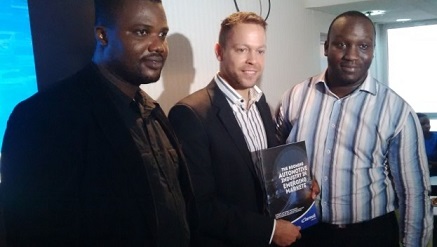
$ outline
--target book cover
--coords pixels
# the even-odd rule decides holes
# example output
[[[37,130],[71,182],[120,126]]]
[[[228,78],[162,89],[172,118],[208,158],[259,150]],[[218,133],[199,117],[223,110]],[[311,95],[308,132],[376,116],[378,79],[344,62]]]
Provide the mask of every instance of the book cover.
[[[301,142],[291,143],[254,152],[253,154],[256,155],[257,165],[263,179],[267,196],[267,205],[270,215],[276,219],[283,219],[288,220],[304,229],[318,223],[317,211],[315,203],[311,196],[311,181],[307,155],[304,141]]]

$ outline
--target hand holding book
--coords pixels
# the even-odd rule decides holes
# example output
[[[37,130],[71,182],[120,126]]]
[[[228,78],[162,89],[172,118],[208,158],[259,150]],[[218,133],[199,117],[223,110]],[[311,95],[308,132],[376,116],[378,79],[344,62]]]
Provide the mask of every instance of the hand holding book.
[[[319,187],[316,181],[311,180],[305,145],[305,142],[291,143],[254,152],[258,161],[256,164],[261,172],[261,176],[265,186],[267,205],[270,215],[276,219],[282,219],[290,221],[303,229],[315,224],[318,222],[314,199],[320,191]]]

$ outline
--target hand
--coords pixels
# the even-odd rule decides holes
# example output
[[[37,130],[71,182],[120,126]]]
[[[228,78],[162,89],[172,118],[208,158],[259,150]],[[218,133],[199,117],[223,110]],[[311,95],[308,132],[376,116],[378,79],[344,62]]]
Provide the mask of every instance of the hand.
[[[313,200],[315,199],[320,192],[320,188],[316,179],[314,179],[312,180],[311,189],[311,196]]]
[[[295,242],[296,240],[301,238],[300,229],[300,227],[294,225],[290,222],[285,220],[279,219],[280,220],[276,220],[276,224],[275,231],[273,235],[273,242],[277,245],[282,247],[284,246],[288,246]]]

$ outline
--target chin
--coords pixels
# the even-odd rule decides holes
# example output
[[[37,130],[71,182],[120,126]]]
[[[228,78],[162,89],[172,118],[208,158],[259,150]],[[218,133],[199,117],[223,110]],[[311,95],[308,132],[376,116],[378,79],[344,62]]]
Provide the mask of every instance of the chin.
[[[142,82],[142,84],[148,84],[157,82],[160,78],[160,75],[155,75],[151,76],[144,76]]]
[[[241,81],[240,85],[246,89],[251,88],[255,86],[259,80],[258,78],[255,80],[251,80]]]
[[[342,78],[343,82],[345,82],[345,84],[350,85],[356,84],[356,83],[360,81],[364,81],[365,77],[364,76],[364,80],[363,77],[355,76],[346,76]]]

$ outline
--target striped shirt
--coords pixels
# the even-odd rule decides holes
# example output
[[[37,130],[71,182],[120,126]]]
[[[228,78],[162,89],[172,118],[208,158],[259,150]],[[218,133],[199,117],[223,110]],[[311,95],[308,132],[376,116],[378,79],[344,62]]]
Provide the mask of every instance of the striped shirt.
[[[239,93],[234,89],[222,78],[217,74],[215,77],[215,81],[220,90],[224,93],[226,98],[232,109],[235,117],[244,135],[249,151],[253,152],[254,151],[267,148],[267,138],[263,122],[259,112],[255,103],[261,98],[262,92],[256,85],[252,88],[250,88],[249,95],[249,102],[247,103]]]
[[[402,240],[405,246],[425,246],[430,237],[432,226],[432,213],[428,194],[430,190],[429,174],[421,126],[413,109],[398,95],[392,90],[374,79],[369,75],[359,88],[345,98],[339,98],[329,90],[325,81],[325,72],[291,88],[283,96],[277,119],[277,128],[287,142],[305,141],[312,174],[318,180],[321,190],[318,200],[321,211],[321,221],[334,224],[347,224],[367,221],[400,208],[400,224]]]

